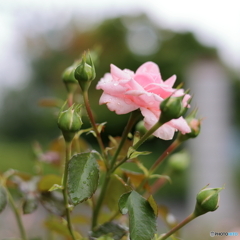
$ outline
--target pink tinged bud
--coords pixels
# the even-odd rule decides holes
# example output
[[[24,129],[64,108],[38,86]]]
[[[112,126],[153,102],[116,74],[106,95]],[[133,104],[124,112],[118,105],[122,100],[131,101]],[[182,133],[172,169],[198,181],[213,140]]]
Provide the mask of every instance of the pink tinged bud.
[[[195,138],[199,135],[201,128],[202,119],[197,119],[196,116],[197,111],[196,109],[188,115],[185,119],[187,122],[191,130],[191,132],[187,133],[183,136],[183,135],[180,136],[180,140],[183,141],[187,140],[191,138]]]

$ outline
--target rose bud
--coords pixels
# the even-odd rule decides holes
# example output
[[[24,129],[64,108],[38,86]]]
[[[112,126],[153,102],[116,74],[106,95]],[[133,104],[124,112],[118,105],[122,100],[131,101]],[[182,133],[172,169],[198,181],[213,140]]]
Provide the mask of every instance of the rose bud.
[[[219,192],[224,188],[209,188],[205,187],[197,194],[195,210],[194,211],[195,216],[199,216],[206,213],[211,211],[215,211],[219,206],[219,198],[220,200]]]
[[[190,156],[189,156],[188,152],[184,151],[182,151],[171,155],[168,160],[168,166],[172,172],[173,171],[177,173],[180,172],[182,172],[188,168],[190,160]]]
[[[65,85],[68,92],[69,93],[73,93],[76,89],[78,85],[78,81],[76,79],[74,75],[74,72],[76,68],[76,65],[73,64],[73,65],[65,69],[65,70],[62,75],[62,79]]]
[[[186,95],[181,95],[183,96],[175,97],[171,96],[167,98],[161,102],[160,107],[161,115],[159,120],[161,123],[165,123],[168,122],[173,119],[177,119],[183,115],[186,111],[187,107],[184,107],[183,104],[183,100],[185,96]]]
[[[83,91],[85,91],[89,88],[91,81],[95,79],[96,76],[95,69],[92,59],[89,52],[85,52],[82,57],[82,59],[80,63],[75,70],[74,77],[78,80],[79,84]]]
[[[199,135],[201,127],[202,119],[197,119],[196,116],[197,110],[196,108],[193,112],[188,115],[185,119],[187,122],[191,130],[191,132],[187,133],[184,135],[180,134],[179,139],[181,141],[185,141],[191,138],[195,138]]]
[[[80,111],[81,105],[79,104],[73,104],[70,108],[64,111],[62,111],[59,113],[58,122],[58,126],[62,131],[64,137],[67,142],[70,142],[73,138],[75,135],[75,133],[79,131],[82,125],[82,121],[80,115]],[[64,107],[63,105],[62,110]]]

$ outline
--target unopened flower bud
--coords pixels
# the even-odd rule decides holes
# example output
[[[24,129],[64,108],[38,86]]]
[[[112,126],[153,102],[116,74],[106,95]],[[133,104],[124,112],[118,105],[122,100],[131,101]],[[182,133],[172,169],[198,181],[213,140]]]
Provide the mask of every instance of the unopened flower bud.
[[[194,138],[198,136],[200,132],[201,124],[201,120],[197,119],[192,119],[189,121],[187,120],[189,127],[190,125],[191,131],[191,132],[187,134],[192,138]]]
[[[76,65],[73,65],[71,66],[66,69],[65,70],[62,75],[62,79],[66,87],[68,92],[71,93],[73,93],[76,89],[78,85],[78,81],[76,79],[74,75],[74,72],[76,68]]]
[[[186,170],[189,165],[190,160],[190,156],[189,156],[188,152],[184,151],[182,151],[171,155],[168,160],[168,166],[170,169],[171,170],[175,172],[181,172],[185,170]]]
[[[170,96],[161,102],[160,107],[161,113],[160,120],[158,120],[162,123],[165,123],[173,119],[176,119],[182,116],[186,111],[186,107],[184,107],[182,102],[185,95],[177,97],[174,97]]]
[[[196,116],[197,111],[196,108],[193,112],[188,115],[185,119],[187,122],[191,130],[191,132],[187,133],[184,135],[181,134],[179,138],[181,142],[182,141],[185,141],[189,139],[190,138],[195,138],[199,135],[201,127],[201,123],[202,121],[201,119],[197,119]]]
[[[81,105],[79,104],[73,104],[70,108],[64,111],[61,111],[58,118],[58,126],[62,131],[64,137],[67,142],[70,142],[73,138],[75,135],[75,133],[79,131],[82,125],[82,121],[80,115],[80,111]]]
[[[205,187],[197,194],[195,210],[194,211],[195,216],[199,216],[206,213],[211,211],[215,211],[219,206],[219,198],[220,200],[219,192],[224,188],[209,188]]]
[[[74,76],[78,81],[83,91],[85,91],[89,88],[91,81],[95,79],[96,76],[95,69],[92,59],[89,53],[90,52],[85,52],[82,57],[82,59],[80,63],[75,70]]]

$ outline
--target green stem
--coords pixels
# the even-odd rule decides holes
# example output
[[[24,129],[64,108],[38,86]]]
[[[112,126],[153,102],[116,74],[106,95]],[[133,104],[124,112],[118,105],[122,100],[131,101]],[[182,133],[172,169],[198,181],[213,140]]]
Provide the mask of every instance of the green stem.
[[[177,138],[160,156],[152,166],[149,171],[149,176],[150,176],[156,171],[159,166],[167,156],[177,148],[181,143]],[[153,195],[155,191],[159,188],[159,184],[161,185],[165,183],[166,181],[166,179],[158,179],[153,185],[151,188],[151,192]],[[145,178],[139,186],[138,186],[137,190],[140,190],[145,184],[148,180],[148,178]]]
[[[138,148],[139,147],[144,143],[142,142],[145,142],[157,129],[162,126],[162,123],[158,121],[152,128],[148,130],[138,142],[134,145],[133,146],[133,147],[136,151]]]
[[[160,126],[161,128],[162,123],[161,122],[157,122],[152,128],[148,130],[136,144],[131,147],[136,150],[152,135]],[[123,160],[119,162],[116,166],[111,169],[112,172],[114,172],[117,168],[128,160],[128,159],[127,155]]]
[[[157,160],[150,169],[149,171],[149,175],[153,174],[159,166],[169,154],[173,152],[182,142],[178,139],[176,139],[163,153]],[[151,193],[154,194],[164,183],[165,185],[166,179],[158,179],[158,180],[154,182],[154,183],[151,187]]]
[[[127,137],[133,126],[136,122],[138,119],[139,115],[139,111],[135,111],[131,113],[130,117],[126,126],[122,135],[121,140],[115,153],[111,161],[111,163],[110,170],[113,167],[116,162],[118,156],[127,138]]]
[[[68,93],[68,97],[67,102],[68,100],[68,105],[70,108],[73,104],[73,95],[74,97],[73,92],[69,92],[71,93]]]
[[[98,222],[98,218],[100,211],[105,195],[108,185],[110,181],[111,176],[111,172],[109,170],[106,174],[102,187],[100,194],[95,207],[93,212],[92,219],[92,230],[94,229]]]
[[[192,213],[193,214],[191,214],[185,219],[180,223],[177,225],[167,233],[163,234],[159,239],[160,240],[164,240],[166,239],[177,231],[191,221],[197,217]]]
[[[25,230],[23,226],[22,220],[19,212],[15,204],[12,196],[8,189],[6,187],[7,195],[8,193],[8,198],[14,213],[16,218],[17,222],[20,232],[22,240],[27,240],[27,238]]]
[[[107,171],[102,187],[100,194],[93,212],[92,225],[92,229],[97,225],[99,213],[100,213],[101,208],[105,195],[108,185],[110,181],[111,175],[114,172],[112,171],[111,171],[124,144],[131,129],[138,119],[139,115],[139,111],[135,111],[131,113],[131,114],[127,124],[122,135],[122,137],[118,147],[111,161],[110,170]]]
[[[68,164],[71,157],[71,143],[73,142],[66,142],[66,152],[65,165],[63,179],[63,191],[62,189],[63,194],[65,207],[66,211],[67,225],[71,236],[73,240],[77,240],[76,239],[74,235],[72,226],[71,222],[69,206],[68,199],[67,188],[68,170]]]
[[[149,171],[151,175],[153,173],[154,173],[159,166],[167,156],[177,148],[181,143],[177,138],[161,155],[157,160],[152,166]]]
[[[106,161],[107,157],[105,152],[104,149],[104,145],[102,141],[102,139],[96,125],[92,112],[90,107],[88,95],[88,91],[86,90],[84,91],[83,92],[83,97],[85,105],[88,115],[89,118],[94,131],[97,137],[97,139],[99,146],[101,150],[102,155],[106,166],[107,168],[107,163]]]

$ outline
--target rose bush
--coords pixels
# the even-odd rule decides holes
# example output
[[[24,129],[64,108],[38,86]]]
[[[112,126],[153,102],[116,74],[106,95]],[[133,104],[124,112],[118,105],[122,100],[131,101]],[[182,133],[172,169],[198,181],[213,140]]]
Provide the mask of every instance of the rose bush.
[[[184,89],[174,89],[173,86],[176,80],[176,76],[174,75],[165,81],[162,80],[159,68],[154,62],[146,62],[137,69],[136,73],[127,69],[122,70],[111,63],[111,73],[106,73],[102,79],[98,83],[96,87],[98,89],[102,89],[103,93],[99,102],[101,104],[106,104],[110,111],[114,111],[118,114],[126,114],[139,108],[144,118],[145,127],[149,129],[158,121],[161,113],[159,106],[162,101],[170,96],[176,97],[177,96],[184,96]],[[175,131],[179,130],[183,134],[190,132],[190,128],[184,118],[180,116],[180,118],[171,120],[160,127],[153,135],[165,140],[169,140],[173,138]],[[190,99],[190,95],[186,93],[182,103],[184,107],[188,105],[187,101]]]

